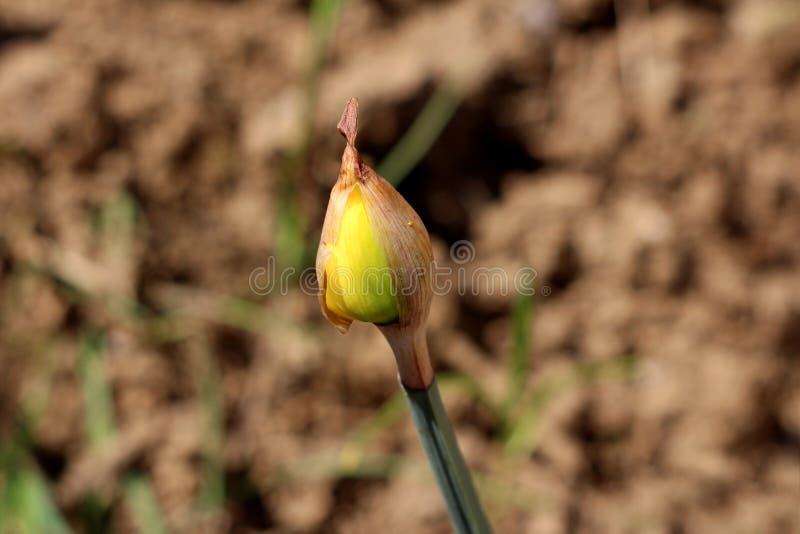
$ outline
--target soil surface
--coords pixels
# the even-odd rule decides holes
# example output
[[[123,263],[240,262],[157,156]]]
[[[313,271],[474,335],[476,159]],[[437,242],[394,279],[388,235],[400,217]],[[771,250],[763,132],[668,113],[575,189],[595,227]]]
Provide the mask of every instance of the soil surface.
[[[317,78],[308,74],[314,46],[308,1],[0,0],[0,440],[24,448],[27,465],[42,475],[60,513],[75,531],[137,532],[137,513],[125,485],[132,475],[144,476],[171,532],[448,533],[450,524],[407,413],[391,414],[397,386],[391,351],[374,327],[358,324],[344,337],[322,319],[316,299],[296,287],[262,296],[251,290],[252,274],[286,265],[286,239],[313,252],[344,142],[334,128],[346,99],[358,96],[362,113],[359,146],[369,163],[380,162],[442,85],[459,106],[431,149],[398,186],[430,230],[438,264],[453,269],[457,290],[435,297],[427,336],[436,370],[477,381],[494,404],[512,398],[510,411],[494,410],[451,378],[441,381],[445,402],[497,533],[800,533],[800,8],[795,0],[616,1],[604,0],[382,0],[346,2]],[[482,285],[474,270],[497,267],[510,274],[531,266],[536,272],[533,314],[522,318],[531,338],[521,396],[509,396],[516,297]],[[287,206],[307,225],[292,235]],[[318,84],[313,112],[306,111],[313,84]],[[450,257],[454,243],[469,255]]]

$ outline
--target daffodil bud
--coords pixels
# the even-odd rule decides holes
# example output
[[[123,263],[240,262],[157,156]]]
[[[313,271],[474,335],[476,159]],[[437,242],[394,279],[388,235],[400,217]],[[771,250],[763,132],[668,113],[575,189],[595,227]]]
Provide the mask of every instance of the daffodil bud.
[[[432,299],[431,279],[432,251],[429,236],[419,216],[398,192],[383,178],[363,162],[355,146],[358,117],[358,101],[354,98],[348,102],[338,126],[346,141],[338,179],[331,192],[316,261],[316,269],[320,292],[319,299],[323,315],[341,331],[346,332],[353,320],[377,324],[390,343],[397,359],[401,379],[407,387],[422,389],[429,387],[433,377],[424,335],[424,329]]]

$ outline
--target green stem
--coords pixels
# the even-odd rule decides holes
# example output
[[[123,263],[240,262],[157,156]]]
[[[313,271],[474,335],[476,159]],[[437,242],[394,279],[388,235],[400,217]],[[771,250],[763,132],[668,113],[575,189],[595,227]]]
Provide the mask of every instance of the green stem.
[[[481,505],[470,474],[459,449],[452,427],[443,407],[436,380],[425,390],[403,388],[410,408],[417,431],[446,503],[452,524],[457,534],[487,534],[492,531]]]

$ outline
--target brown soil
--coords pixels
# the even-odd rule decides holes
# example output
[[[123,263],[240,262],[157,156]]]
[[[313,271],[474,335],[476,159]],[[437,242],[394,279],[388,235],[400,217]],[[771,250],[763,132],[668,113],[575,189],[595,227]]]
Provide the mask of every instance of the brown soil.
[[[794,0],[619,1],[597,0],[376,0],[347,2],[321,80],[311,146],[296,183],[315,240],[342,146],[334,125],[348,96],[361,98],[360,150],[372,161],[380,161],[415,118],[440,80],[449,79],[463,94],[461,105],[434,147],[399,188],[429,227],[439,263],[452,266],[447,246],[464,238],[475,244],[476,257],[466,267],[536,268],[539,292],[532,324],[530,391],[586,363],[631,357],[630,370],[558,390],[538,413],[536,445],[521,457],[506,452],[497,418],[460,390],[443,390],[468,462],[476,473],[496,532],[800,533],[800,31],[800,10]],[[261,298],[249,290],[249,275],[275,253],[282,171],[303,133],[306,71],[310,52],[307,2],[62,0],[43,2],[0,1],[0,437],[6,441],[28,426],[30,459],[42,472],[64,516],[76,530],[88,530],[84,503],[92,493],[106,503],[103,529],[132,532],[135,522],[120,485],[127,472],[147,474],[170,528],[176,532],[449,532],[446,514],[408,417],[389,426],[366,451],[370,458],[399,457],[392,470],[349,469],[341,450],[397,389],[390,351],[376,329],[360,324],[344,337],[321,319],[315,298],[296,290]],[[428,328],[435,368],[472,376],[499,399],[508,388],[512,296],[469,294],[437,297]],[[105,332],[102,368],[112,388],[116,432],[109,447],[91,447],[85,435],[87,415],[80,378],[81,349],[92,332]],[[208,459],[219,456],[225,494],[204,512],[196,504],[208,491]],[[215,394],[221,399],[221,444],[208,429]],[[225,295],[242,297],[256,306],[230,305]]]

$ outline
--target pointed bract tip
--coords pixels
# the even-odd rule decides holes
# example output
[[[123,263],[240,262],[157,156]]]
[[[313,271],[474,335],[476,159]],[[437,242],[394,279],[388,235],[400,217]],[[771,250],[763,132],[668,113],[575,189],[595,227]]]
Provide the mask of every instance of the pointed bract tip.
[[[353,96],[347,103],[337,127],[339,132],[344,136],[348,144],[349,145],[354,147],[358,126],[358,99]]]

